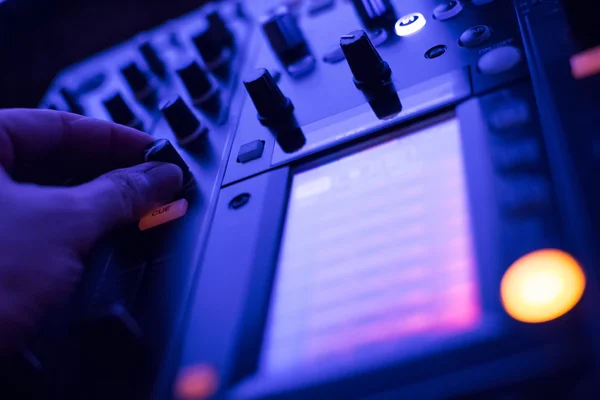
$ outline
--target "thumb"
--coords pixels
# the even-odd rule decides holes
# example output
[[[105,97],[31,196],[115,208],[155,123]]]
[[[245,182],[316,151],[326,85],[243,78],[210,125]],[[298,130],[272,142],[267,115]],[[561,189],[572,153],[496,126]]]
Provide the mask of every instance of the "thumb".
[[[119,225],[135,222],[154,208],[174,200],[176,195],[182,188],[183,175],[181,169],[175,165],[165,163],[151,162],[124,169],[116,170],[102,176],[91,182],[72,189],[78,192],[78,198],[83,198],[88,205],[83,211],[86,228],[86,241],[88,246],[93,246],[96,241]]]

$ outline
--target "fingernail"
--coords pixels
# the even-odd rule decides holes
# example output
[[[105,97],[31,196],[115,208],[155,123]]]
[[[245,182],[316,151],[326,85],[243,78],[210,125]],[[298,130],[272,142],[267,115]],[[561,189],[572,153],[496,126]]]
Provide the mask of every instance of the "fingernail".
[[[176,165],[165,163],[152,163],[153,165],[143,173],[148,182],[153,199],[158,202],[173,200],[179,191],[180,192],[182,188],[183,174],[180,168]]]

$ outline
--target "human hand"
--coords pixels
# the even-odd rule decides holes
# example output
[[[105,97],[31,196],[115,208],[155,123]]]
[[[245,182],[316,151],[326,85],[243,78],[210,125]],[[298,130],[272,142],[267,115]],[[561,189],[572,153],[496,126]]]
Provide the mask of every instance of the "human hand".
[[[153,140],[150,136],[130,128],[63,112],[40,110],[1,110],[0,115],[0,357],[18,349],[38,328],[45,316],[67,299],[80,279],[83,267],[82,260],[98,240],[118,225],[133,222],[155,207],[172,200],[182,185],[182,172],[177,166],[161,163],[141,163],[143,150]],[[69,179],[87,183],[72,187],[58,187]]]

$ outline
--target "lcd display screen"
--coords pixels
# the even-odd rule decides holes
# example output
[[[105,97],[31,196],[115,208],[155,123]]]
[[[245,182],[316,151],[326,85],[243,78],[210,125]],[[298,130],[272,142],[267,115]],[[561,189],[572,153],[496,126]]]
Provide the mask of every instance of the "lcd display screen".
[[[260,367],[262,372],[278,372],[308,365],[328,363],[393,352],[408,355],[415,349],[426,349],[451,337],[476,330],[481,322],[482,314],[473,248],[458,119],[451,119],[294,175],[267,322]]]

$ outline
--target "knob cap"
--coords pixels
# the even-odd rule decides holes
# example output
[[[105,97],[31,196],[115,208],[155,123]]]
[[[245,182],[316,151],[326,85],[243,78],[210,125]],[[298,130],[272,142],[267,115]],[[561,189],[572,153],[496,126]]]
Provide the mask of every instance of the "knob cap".
[[[286,11],[280,11],[275,15],[266,20],[263,24],[263,30],[272,48],[279,59],[285,67],[300,63],[307,58],[313,58],[309,47],[295,16]]]
[[[217,33],[209,27],[193,38],[193,42],[204,63],[209,71],[219,78],[224,79],[228,77],[230,72],[231,52],[219,38]]]
[[[84,115],[84,111],[78,101],[76,97],[72,92],[65,88],[61,88],[60,93],[68,107],[69,112],[77,114]]]
[[[144,154],[144,160],[147,162],[155,161],[169,163],[177,165],[183,172],[184,187],[193,182],[193,176],[187,164],[172,144],[171,142],[166,139],[158,139],[148,146]]]
[[[221,108],[219,92],[219,87],[214,84],[206,72],[202,69],[198,63],[194,61],[187,66],[177,71],[178,76],[179,76],[193,101],[194,106],[214,115],[218,114]]]
[[[346,35],[342,36],[340,43],[343,52],[354,77],[354,81],[357,87],[363,90],[372,87],[376,87],[389,82],[391,79],[391,70],[388,64],[382,58],[372,43],[365,31],[359,30]]]
[[[209,24],[209,28],[213,33],[214,37],[228,47],[233,48],[235,44],[235,39],[233,34],[217,10],[213,10],[215,11],[210,12],[206,17]]]
[[[146,74],[140,70],[139,66],[135,63],[131,63],[121,69],[121,72],[131,89],[136,99],[146,105],[152,105],[156,99],[155,95],[156,95],[155,89],[151,86],[150,82]]]
[[[280,115],[292,113],[294,108],[292,102],[283,93],[268,70],[262,68],[254,71],[244,82],[246,89],[258,112],[259,119],[264,120],[273,120],[278,119]]]
[[[143,130],[143,125],[140,119],[138,118],[127,104],[120,93],[116,93],[114,96],[108,99],[103,102],[104,106],[114,122],[123,125],[131,127],[139,130]]]
[[[284,95],[271,75],[265,68],[254,71],[244,82],[244,84],[258,112],[258,118],[262,125],[268,128],[275,137],[283,150],[287,152],[292,152],[298,150],[306,143],[306,139],[294,115],[294,107],[290,99]]]
[[[167,71],[164,63],[150,42],[144,42],[139,48],[139,50],[147,64],[150,70],[157,76],[161,78],[166,78]]]
[[[390,0],[352,0],[356,11],[363,24],[367,30],[372,31],[379,29],[383,29],[387,31],[392,31],[398,18]]]
[[[177,97],[176,99],[168,102],[160,109],[162,113],[181,146],[185,146],[190,144],[205,136],[208,130],[194,114],[181,97]]]

